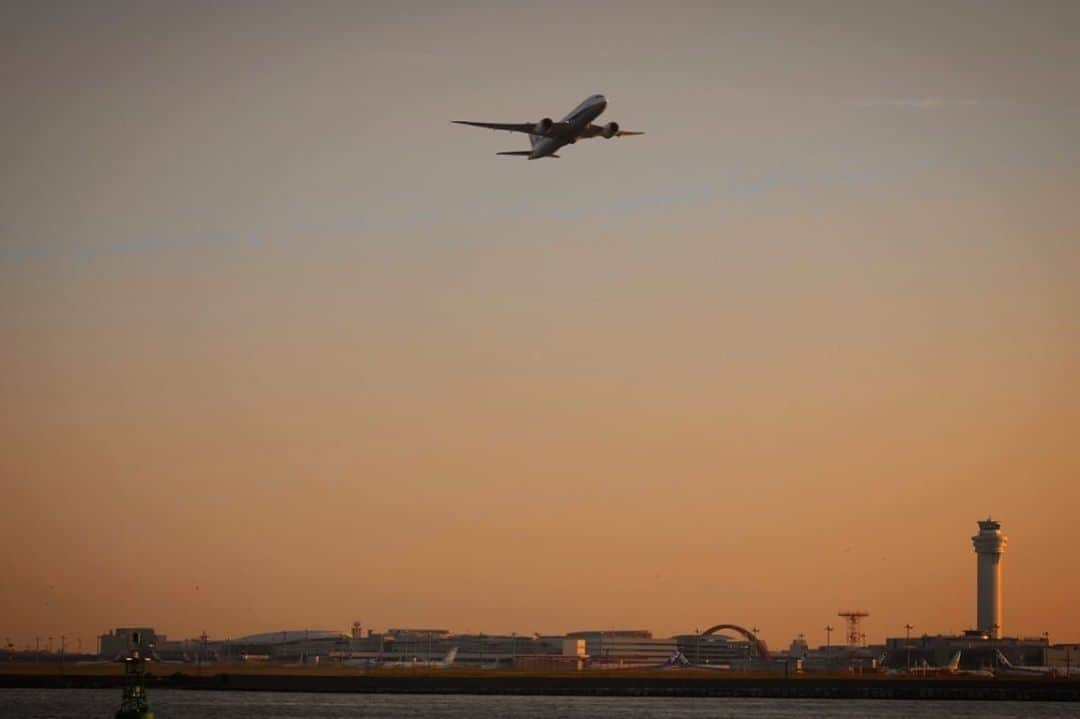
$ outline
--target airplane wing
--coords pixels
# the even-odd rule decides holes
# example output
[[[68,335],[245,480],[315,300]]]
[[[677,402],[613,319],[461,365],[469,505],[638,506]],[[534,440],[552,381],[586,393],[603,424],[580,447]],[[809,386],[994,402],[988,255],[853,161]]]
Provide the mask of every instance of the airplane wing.
[[[531,134],[535,134],[536,127],[534,123],[490,123],[466,121],[452,121],[453,123],[481,127],[496,130],[501,130]]]
[[[569,131],[569,125],[564,122],[553,122],[548,125],[546,131],[538,131],[537,123],[490,123],[467,121],[450,121],[454,123],[503,131],[518,132],[537,136],[556,137],[565,136]]]

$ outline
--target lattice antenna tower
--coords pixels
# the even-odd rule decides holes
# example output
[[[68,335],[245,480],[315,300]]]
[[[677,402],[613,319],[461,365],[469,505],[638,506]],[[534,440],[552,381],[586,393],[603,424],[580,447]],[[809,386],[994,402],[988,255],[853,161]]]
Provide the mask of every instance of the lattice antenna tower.
[[[839,611],[838,615],[846,620],[846,637],[848,646],[858,646],[860,642],[860,634],[859,627],[862,619],[869,616],[868,612],[859,610]]]

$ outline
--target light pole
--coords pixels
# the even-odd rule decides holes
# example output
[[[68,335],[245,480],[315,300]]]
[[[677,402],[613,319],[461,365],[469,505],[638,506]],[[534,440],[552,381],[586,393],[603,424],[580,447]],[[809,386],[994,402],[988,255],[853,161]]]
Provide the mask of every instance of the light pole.
[[[910,672],[910,651],[911,647],[910,642],[910,630],[915,627],[909,623],[905,624],[906,636],[905,642],[906,652],[906,666],[908,671]]]
[[[831,633],[834,629],[834,627],[830,625],[826,625],[825,629],[827,636],[826,647],[827,649],[831,647]]]

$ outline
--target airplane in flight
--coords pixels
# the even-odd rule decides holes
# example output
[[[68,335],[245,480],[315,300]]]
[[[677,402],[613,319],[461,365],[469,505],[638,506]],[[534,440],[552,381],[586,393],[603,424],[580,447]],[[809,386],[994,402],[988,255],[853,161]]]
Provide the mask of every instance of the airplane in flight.
[[[530,138],[532,150],[498,152],[497,155],[522,156],[531,160],[546,157],[560,157],[555,153],[563,146],[576,143],[580,139],[600,137],[607,138],[645,134],[641,132],[621,130],[618,123],[610,122],[602,126],[591,123],[606,109],[607,101],[603,95],[597,94],[586,99],[558,122],[554,122],[550,117],[545,117],[535,123],[491,123],[467,121],[452,121],[454,123],[527,134]]]

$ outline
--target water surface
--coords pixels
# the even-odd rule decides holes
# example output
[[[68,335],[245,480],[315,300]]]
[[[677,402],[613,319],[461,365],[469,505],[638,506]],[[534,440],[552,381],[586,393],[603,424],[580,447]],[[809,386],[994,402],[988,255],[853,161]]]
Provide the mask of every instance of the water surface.
[[[815,717],[831,718],[880,717],[975,717],[993,719],[1012,717],[1051,718],[1080,716],[1080,705],[1065,703],[792,699],[581,697],[435,695],[333,694],[174,690],[153,690],[149,698],[157,719],[356,719],[360,718],[413,719],[436,717],[451,719],[592,719],[598,717],[618,717],[622,719],[681,719],[753,717],[776,719]],[[111,719],[119,703],[119,689],[0,689],[0,716],[4,719]]]

